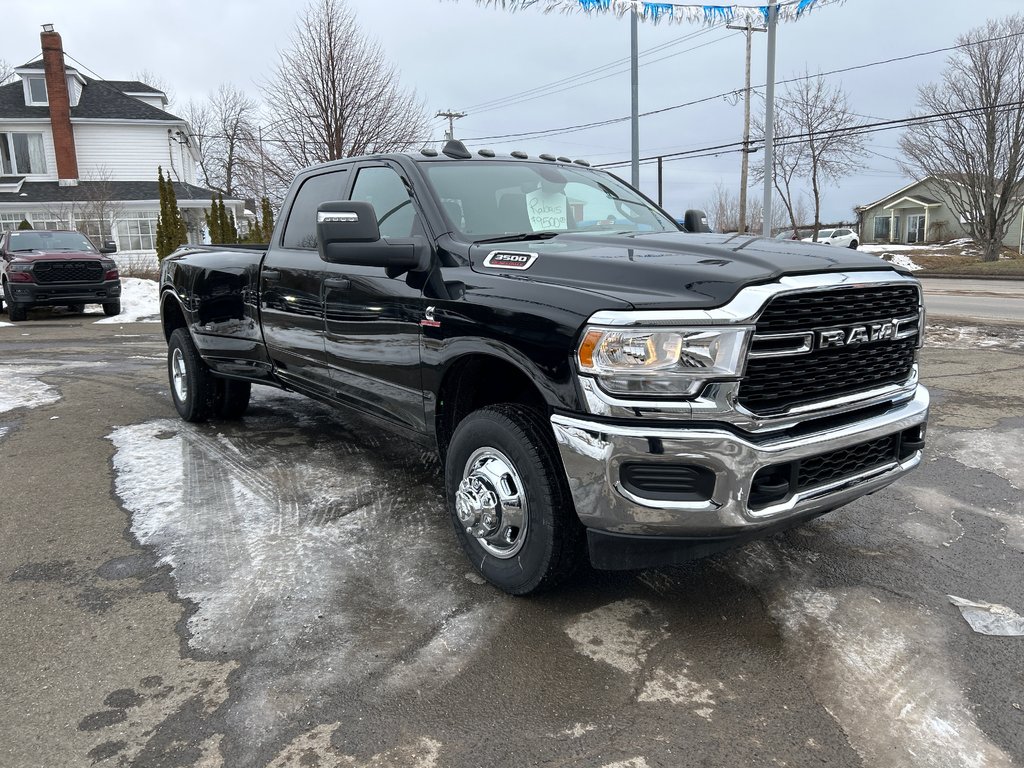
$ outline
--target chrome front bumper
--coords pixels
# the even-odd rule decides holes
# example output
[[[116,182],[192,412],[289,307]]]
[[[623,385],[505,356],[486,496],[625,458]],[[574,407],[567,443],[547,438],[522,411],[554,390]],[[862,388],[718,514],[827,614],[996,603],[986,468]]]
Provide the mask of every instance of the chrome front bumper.
[[[839,427],[804,436],[752,442],[733,432],[715,427],[670,429],[655,424],[639,426],[599,423],[556,414],[550,418],[578,515],[587,528],[618,534],[691,538],[720,538],[740,535],[834,509],[889,484],[921,463],[921,452],[856,474],[800,490],[781,502],[755,510],[748,505],[753,477],[763,467],[814,457],[891,435],[926,423],[930,398],[924,386],[918,386],[913,397],[881,414]],[[620,481],[620,469],[625,462],[680,463],[705,467],[715,474],[715,486],[710,498],[702,501],[660,501],[643,498],[625,489]]]

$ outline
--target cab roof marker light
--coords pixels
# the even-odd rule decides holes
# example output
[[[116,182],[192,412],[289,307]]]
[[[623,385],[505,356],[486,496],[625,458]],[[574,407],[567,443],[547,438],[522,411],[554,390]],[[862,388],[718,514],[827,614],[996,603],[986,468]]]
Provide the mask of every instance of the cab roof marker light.
[[[555,156],[547,153],[546,153],[539,155],[540,159],[547,161],[554,161],[556,160]]]
[[[522,151],[517,150],[511,152],[511,157],[519,159],[528,159],[528,154]]]
[[[425,147],[420,150],[422,155],[429,157],[435,157],[439,154],[437,150],[429,147]]]
[[[495,152],[490,149],[480,149],[477,154],[483,157],[490,158],[495,157]]]
[[[581,159],[576,159],[573,163],[586,167],[590,167],[591,164],[587,160]]]
[[[571,159],[567,157],[561,156],[557,157],[558,162],[570,163]]]

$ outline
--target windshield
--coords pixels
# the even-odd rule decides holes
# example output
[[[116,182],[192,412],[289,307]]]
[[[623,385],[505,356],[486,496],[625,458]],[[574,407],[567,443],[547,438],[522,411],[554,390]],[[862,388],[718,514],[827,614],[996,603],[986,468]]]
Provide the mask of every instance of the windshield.
[[[425,163],[427,176],[452,223],[467,239],[480,240],[506,235],[579,231],[650,232],[679,231],[678,225],[642,198],[632,189],[609,174],[582,168],[556,166],[550,163],[474,161],[465,162]]]
[[[97,252],[90,241],[83,235],[77,232],[21,231],[10,232],[9,243],[9,250],[13,252],[38,250],[47,251],[80,251]]]

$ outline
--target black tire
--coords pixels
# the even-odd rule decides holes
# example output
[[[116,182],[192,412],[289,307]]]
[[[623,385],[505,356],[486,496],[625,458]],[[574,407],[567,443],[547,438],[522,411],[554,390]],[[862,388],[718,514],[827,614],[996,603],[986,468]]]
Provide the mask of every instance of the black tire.
[[[110,317],[119,315],[121,312],[121,303],[119,299],[118,301],[105,303],[103,304],[103,308],[105,316]]]
[[[12,303],[8,303],[7,306],[9,318],[11,322],[21,322],[27,320],[27,308],[24,304]]]
[[[249,404],[251,392],[251,384],[243,381],[220,379],[215,382],[217,387],[217,393],[214,411],[215,417],[226,420],[233,420],[241,418],[245,413]]]
[[[67,306],[68,311],[72,313],[79,314],[84,313],[85,309],[85,304],[80,303],[78,304],[72,304]]]
[[[849,248],[852,249],[857,249],[859,244],[858,241],[854,240],[850,242]]]
[[[172,333],[168,343],[168,378],[173,402],[178,413],[186,421],[195,423],[206,421],[213,412],[217,397],[218,383],[200,357],[186,328],[179,328]]]
[[[546,420],[535,410],[516,404],[503,404],[483,408],[468,415],[455,429],[445,458],[445,478],[449,509],[458,538],[471,563],[486,580],[509,594],[524,595],[553,587],[570,575],[583,559],[584,530],[576,515],[557,449]],[[467,495],[472,493],[472,482],[481,476],[471,470],[481,461],[511,468],[509,479],[521,481],[521,488],[513,485],[521,506],[502,506],[494,529],[495,541],[487,541],[467,531],[467,519],[459,519],[460,500],[464,511],[469,508]],[[494,550],[505,545],[499,535],[505,528],[506,520],[518,518],[515,510],[524,508],[522,528],[508,530],[509,537],[517,529],[514,543],[496,554]],[[460,496],[460,487],[464,480],[471,486]]]

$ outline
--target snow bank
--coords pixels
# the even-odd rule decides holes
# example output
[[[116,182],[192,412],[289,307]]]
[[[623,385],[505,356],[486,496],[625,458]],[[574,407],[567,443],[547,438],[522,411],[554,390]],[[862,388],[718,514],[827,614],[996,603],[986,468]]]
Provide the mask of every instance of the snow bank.
[[[159,294],[157,282],[153,280],[134,278],[122,278],[121,314],[96,321],[98,323],[106,323],[159,322]]]

